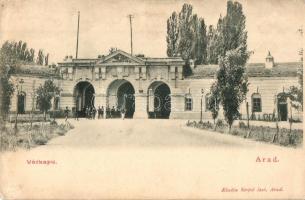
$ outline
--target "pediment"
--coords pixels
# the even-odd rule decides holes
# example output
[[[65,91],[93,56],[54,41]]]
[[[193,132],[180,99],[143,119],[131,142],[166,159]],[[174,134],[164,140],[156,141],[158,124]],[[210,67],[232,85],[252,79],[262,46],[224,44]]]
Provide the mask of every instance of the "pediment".
[[[116,64],[125,65],[143,65],[144,63],[144,61],[143,60],[133,56],[127,53],[120,50],[118,50],[105,57],[100,61],[96,64],[101,65],[118,65]]]

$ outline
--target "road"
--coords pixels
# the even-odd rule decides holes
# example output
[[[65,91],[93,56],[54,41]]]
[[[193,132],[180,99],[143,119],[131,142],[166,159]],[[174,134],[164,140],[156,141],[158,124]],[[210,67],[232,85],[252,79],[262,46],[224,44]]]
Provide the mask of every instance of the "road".
[[[220,192],[223,187],[258,186],[280,186],[285,188],[285,192],[277,194],[269,193],[265,197],[276,198],[285,195],[295,196],[304,192],[303,188],[294,188],[295,183],[302,182],[304,177],[298,167],[304,164],[304,157],[301,150],[276,146],[271,144],[265,144],[229,135],[204,131],[186,127],[184,120],[149,120],[131,119],[91,120],[83,119],[79,121],[70,120],[76,127],[64,136],[60,136],[49,141],[47,145],[37,147],[29,151],[7,152],[1,155],[0,175],[0,192],[4,194],[4,199],[44,199],[62,199],[135,198],[139,199],[148,198],[214,198],[224,195]],[[279,163],[255,163],[257,156],[273,157],[277,156],[280,161]],[[27,164],[32,160],[52,160],[56,164]],[[258,198],[260,194],[254,193],[249,197]],[[287,165],[293,174],[283,172],[287,171]],[[278,177],[283,178],[284,182],[278,182]],[[229,199],[234,197],[226,194]]]
[[[191,128],[185,126],[185,120],[155,120],[127,119],[123,120],[119,119],[101,120],[93,120],[81,119],[80,121],[70,120],[75,126],[75,129],[70,131],[66,136],[56,138],[50,141],[47,148],[60,147],[83,147],[87,148],[124,147],[213,147],[225,147],[236,148],[240,147],[253,148],[263,147],[266,148],[270,146],[270,144],[265,144],[228,135]]]

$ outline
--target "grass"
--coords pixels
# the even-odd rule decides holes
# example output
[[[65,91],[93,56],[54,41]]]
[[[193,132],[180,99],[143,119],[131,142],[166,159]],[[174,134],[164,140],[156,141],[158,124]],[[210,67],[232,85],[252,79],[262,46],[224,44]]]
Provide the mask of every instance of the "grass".
[[[303,130],[298,129],[294,129],[290,130],[285,128],[274,128],[267,126],[252,126],[251,125],[249,129],[244,122],[239,122],[239,126],[233,126],[230,132],[227,124],[222,120],[217,120],[216,126],[209,121],[205,122],[188,121],[186,125],[190,127],[212,131],[221,133],[228,134],[254,140],[268,143],[272,143],[283,146],[301,147],[303,144]]]
[[[2,126],[0,129],[0,143],[1,141],[0,150],[3,151],[14,151],[18,148],[22,148],[29,149],[41,145],[45,145],[51,139],[55,137],[65,135],[68,130],[75,128],[68,122],[64,124],[59,124],[55,121],[50,122],[44,122],[34,123],[31,128],[29,123],[18,124],[17,132],[13,127]]]

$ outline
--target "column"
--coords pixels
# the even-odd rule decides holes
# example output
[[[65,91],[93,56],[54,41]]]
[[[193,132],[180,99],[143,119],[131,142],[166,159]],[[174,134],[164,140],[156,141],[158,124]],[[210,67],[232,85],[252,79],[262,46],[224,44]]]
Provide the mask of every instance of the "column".
[[[106,103],[106,94],[97,94],[95,97],[94,105],[96,109],[97,108],[99,107],[97,106],[104,106],[105,109]]]
[[[148,118],[147,109],[147,95],[146,93],[142,94],[140,93],[136,93],[135,96],[135,111],[133,117],[134,118],[145,119],[143,118],[147,119]]]

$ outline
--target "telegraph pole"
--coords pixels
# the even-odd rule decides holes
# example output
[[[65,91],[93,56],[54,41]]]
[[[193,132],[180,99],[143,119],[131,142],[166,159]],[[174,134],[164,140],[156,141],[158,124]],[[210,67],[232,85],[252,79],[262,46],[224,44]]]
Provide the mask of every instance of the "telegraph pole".
[[[78,56],[78,48],[79,34],[79,29],[80,15],[80,11],[78,11],[78,21],[77,30],[77,34],[76,49],[76,55],[75,57],[77,60]]]
[[[303,54],[304,48],[303,50],[303,45],[301,45],[299,52],[300,60],[302,63],[303,61]],[[298,30],[298,32],[300,33],[301,41],[302,39],[301,44],[303,43],[303,27],[300,27]]]
[[[130,14],[128,16],[130,23],[130,33],[131,41],[130,39],[131,45],[130,43],[131,47],[131,55],[133,55],[133,43],[132,28],[132,18],[134,18],[134,16]]]

